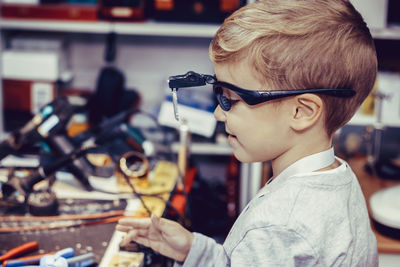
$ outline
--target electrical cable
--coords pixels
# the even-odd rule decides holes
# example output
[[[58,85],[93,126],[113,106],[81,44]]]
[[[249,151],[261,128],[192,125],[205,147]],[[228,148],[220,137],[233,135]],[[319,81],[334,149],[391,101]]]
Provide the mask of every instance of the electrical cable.
[[[179,222],[180,220],[182,224],[186,226],[185,219],[179,212],[170,202],[169,200],[166,200],[159,196],[160,195],[150,194],[145,194],[137,193],[141,196],[148,196],[157,198],[163,201],[166,205],[168,207],[176,213],[178,218],[179,218]],[[172,189],[171,194],[174,194],[174,190],[173,191]]]
[[[71,227],[82,226],[86,226],[98,224],[112,223],[117,221],[122,218],[124,218],[127,216],[112,216],[114,217],[110,217],[93,220],[86,221],[80,220],[75,220],[61,221],[56,223],[54,222],[47,223],[38,225],[24,226],[1,227],[0,229],[0,233],[18,232],[23,231],[27,231],[31,230],[32,231],[41,230],[54,229]]]
[[[152,213],[151,211],[147,206],[143,200],[141,196],[135,189],[133,185],[129,179],[126,175],[127,174],[123,173],[123,176],[125,180],[129,186],[131,188],[134,195],[135,196],[140,200],[143,206],[147,212],[150,217]]]
[[[1,221],[5,221],[20,222],[26,221],[30,222],[33,221],[49,221],[72,220],[90,220],[103,218],[116,216],[120,216],[124,214],[126,210],[111,210],[113,211],[108,211],[99,213],[83,214],[65,214],[54,216],[28,216],[16,215],[2,216],[0,217]]]
[[[34,172],[28,176],[23,178],[14,177],[7,182],[2,185],[3,198],[9,198],[16,190],[20,194],[24,194],[24,201],[26,201],[29,194],[32,190],[34,185],[39,182],[43,180],[48,176],[51,175],[58,170],[78,158],[92,150],[97,146],[91,145],[92,146],[82,147],[68,154],[57,160],[52,164],[48,166],[43,166],[39,167],[37,171]]]
[[[160,196],[160,193],[153,194],[139,193],[136,190],[134,186],[131,182],[130,180],[125,173],[122,173],[125,180],[128,184],[132,191],[135,197],[139,198],[143,206],[147,212],[150,217],[152,213],[148,206],[145,203],[142,197],[145,196],[154,197],[159,199],[163,201],[167,207],[168,207],[174,211],[178,217],[182,225],[186,226],[185,219],[170,202],[169,200],[167,201]],[[168,193],[172,193],[176,190],[173,190],[169,192],[167,191],[162,194]]]

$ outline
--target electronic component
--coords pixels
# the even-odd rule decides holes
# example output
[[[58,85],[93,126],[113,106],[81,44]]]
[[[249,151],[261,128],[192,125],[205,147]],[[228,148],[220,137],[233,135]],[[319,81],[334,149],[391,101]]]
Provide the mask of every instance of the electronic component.
[[[149,162],[146,157],[141,153],[135,151],[131,151],[126,153],[122,155],[118,161],[116,172],[117,181],[118,187],[121,192],[133,192],[129,186],[128,188],[128,183],[125,179],[129,179],[130,183],[134,186],[136,190],[144,189],[149,187],[148,176],[147,178],[150,168]]]

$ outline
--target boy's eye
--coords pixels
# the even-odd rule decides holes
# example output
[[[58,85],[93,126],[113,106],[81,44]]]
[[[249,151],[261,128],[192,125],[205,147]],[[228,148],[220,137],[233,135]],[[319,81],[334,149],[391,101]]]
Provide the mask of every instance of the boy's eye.
[[[218,86],[214,86],[213,89],[215,95],[218,102],[222,109],[226,111],[230,110],[231,107],[238,103],[241,99],[240,97],[236,95],[231,93],[228,89]],[[231,98],[232,96],[233,98],[233,99]]]
[[[224,95],[224,97],[227,101],[228,103],[229,101],[229,106],[232,107],[236,104],[242,100],[236,96],[237,97],[233,96],[233,99],[232,97],[231,99],[232,95],[226,96],[228,95]]]

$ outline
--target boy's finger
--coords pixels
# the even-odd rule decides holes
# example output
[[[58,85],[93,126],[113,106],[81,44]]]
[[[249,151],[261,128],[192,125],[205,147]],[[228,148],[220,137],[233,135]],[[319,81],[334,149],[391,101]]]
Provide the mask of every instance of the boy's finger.
[[[137,231],[137,235],[138,237],[141,236],[145,237],[148,236],[149,232],[149,230],[147,229],[138,229]]]
[[[120,244],[121,246],[125,246],[128,245],[129,242],[133,240],[135,241],[135,240],[137,236],[137,231],[135,230],[130,230],[126,236],[124,238]]]
[[[135,242],[136,242],[147,247],[151,247],[150,241],[146,238],[141,237],[137,237],[135,240]]]
[[[163,218],[159,218],[155,215],[152,215],[151,218],[152,223],[158,230],[166,233],[167,234],[172,230],[170,229],[174,229],[174,227],[177,223],[168,219]]]
[[[118,224],[116,227],[117,232],[118,231],[124,232],[128,232],[133,229],[132,228],[132,227],[122,225]]]
[[[131,227],[140,228],[147,228],[151,225],[151,221],[150,218],[123,218],[119,220],[118,223],[120,225]]]
[[[149,229],[150,228],[134,228],[129,226],[117,225],[116,228],[117,231],[123,232],[127,233],[131,231],[131,230],[135,230],[136,231],[138,235],[144,236],[148,235]]]
[[[156,215],[152,214],[151,217],[151,222],[155,228],[161,230],[160,227],[160,217],[159,219]]]
[[[168,230],[168,229],[171,225],[177,223],[168,219],[162,218],[157,217],[156,215],[152,214],[151,219],[152,224],[158,229],[161,230]]]

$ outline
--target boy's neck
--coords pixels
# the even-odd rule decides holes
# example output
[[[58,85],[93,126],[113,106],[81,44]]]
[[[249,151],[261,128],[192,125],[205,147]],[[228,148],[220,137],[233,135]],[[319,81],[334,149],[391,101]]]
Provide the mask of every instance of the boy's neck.
[[[332,138],[318,138],[317,140],[307,139],[309,142],[303,140],[300,142],[296,142],[294,146],[293,146],[271,162],[272,163],[273,177],[277,177],[281,172],[294,163],[299,160],[307,156],[327,150],[332,147]],[[338,166],[338,164],[335,160],[335,163],[328,167],[323,169],[330,169]]]

